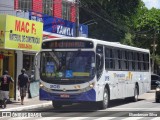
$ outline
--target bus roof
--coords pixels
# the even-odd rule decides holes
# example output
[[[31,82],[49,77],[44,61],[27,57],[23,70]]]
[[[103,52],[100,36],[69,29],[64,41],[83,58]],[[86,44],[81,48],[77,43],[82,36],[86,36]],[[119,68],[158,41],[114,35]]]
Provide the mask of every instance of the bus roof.
[[[43,40],[43,42],[45,42],[53,40],[75,40],[75,39],[79,40],[83,40],[86,41],[84,40],[95,42],[93,43],[105,45],[113,47],[124,48],[125,49],[139,51],[143,52],[147,52],[148,54],[149,50],[150,49],[146,49],[130,46],[121,44],[121,43],[116,42],[112,42],[101,40],[91,38],[79,37],[67,37],[63,38],[51,38]]]

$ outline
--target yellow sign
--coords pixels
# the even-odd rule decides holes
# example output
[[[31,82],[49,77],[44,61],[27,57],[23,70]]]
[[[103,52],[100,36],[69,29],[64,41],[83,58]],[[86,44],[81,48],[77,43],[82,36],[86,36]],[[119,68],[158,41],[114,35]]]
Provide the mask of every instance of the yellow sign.
[[[4,20],[6,20],[4,16],[3,18],[1,14],[0,17],[0,48],[4,48],[5,34],[5,29],[6,21]]]
[[[19,18],[14,16],[6,15],[0,15],[0,19],[5,18],[5,22],[6,24],[0,22],[0,26],[5,26],[2,28],[6,28],[2,31],[4,31],[5,39],[3,38],[5,42],[4,47],[5,48],[9,49],[24,50],[35,51],[39,51],[41,48],[43,32],[43,23],[29,20],[27,19]]]

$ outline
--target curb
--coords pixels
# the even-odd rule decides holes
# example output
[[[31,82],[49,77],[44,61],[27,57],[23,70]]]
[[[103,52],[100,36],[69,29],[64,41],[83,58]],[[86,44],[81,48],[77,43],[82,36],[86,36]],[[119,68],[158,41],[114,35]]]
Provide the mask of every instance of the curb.
[[[156,90],[151,90],[146,93],[155,93]]]
[[[48,103],[37,104],[33,105],[28,105],[20,107],[14,107],[10,108],[2,109],[0,111],[20,111],[25,110],[34,109],[40,107],[44,107],[52,105],[52,102],[48,102]]]

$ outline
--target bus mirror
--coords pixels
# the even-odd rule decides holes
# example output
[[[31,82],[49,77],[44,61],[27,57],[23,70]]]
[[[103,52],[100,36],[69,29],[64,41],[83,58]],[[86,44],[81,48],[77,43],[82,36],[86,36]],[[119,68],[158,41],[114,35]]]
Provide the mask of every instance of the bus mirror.
[[[102,57],[102,55],[97,53],[96,56],[97,60],[99,60],[100,61]]]
[[[98,53],[96,54],[98,58],[99,56],[100,60],[102,56],[101,55],[101,54]]]
[[[101,54],[98,54],[97,52],[96,56],[96,60],[97,62],[95,63],[99,66],[97,67],[101,66],[101,58],[102,58]]]
[[[40,52],[36,53],[35,58],[34,57],[35,64],[34,64],[36,68],[38,65],[38,57],[39,53]]]

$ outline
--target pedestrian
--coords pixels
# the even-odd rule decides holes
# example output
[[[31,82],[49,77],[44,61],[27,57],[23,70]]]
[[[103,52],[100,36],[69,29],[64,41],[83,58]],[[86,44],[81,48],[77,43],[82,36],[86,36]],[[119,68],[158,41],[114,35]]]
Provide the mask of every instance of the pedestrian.
[[[26,70],[24,68],[23,70],[22,68],[21,73],[18,77],[18,90],[20,90],[21,102],[22,106],[24,103],[24,97],[26,97],[26,94],[29,83],[29,78],[27,74],[25,74]]]
[[[1,103],[2,107],[2,108],[6,108],[6,103],[9,99],[9,85],[12,81],[13,84],[13,80],[11,76],[9,74],[8,76],[8,71],[7,70],[5,71],[4,72],[0,80],[1,80],[1,95],[2,105]]]

